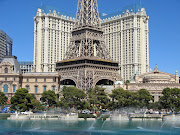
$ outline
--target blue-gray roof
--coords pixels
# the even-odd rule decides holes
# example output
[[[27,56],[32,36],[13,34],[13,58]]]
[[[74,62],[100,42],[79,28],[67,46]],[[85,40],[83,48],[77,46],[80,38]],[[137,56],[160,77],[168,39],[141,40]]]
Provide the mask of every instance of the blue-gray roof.
[[[17,57],[15,56],[5,56],[2,61],[1,63],[6,62],[4,61],[11,63],[13,66],[14,64],[14,73],[20,73],[21,75],[21,70],[19,64],[17,60]]]
[[[45,6],[47,5],[44,6],[38,7],[44,11],[44,13],[47,13],[45,14],[49,13],[50,9],[52,14],[55,9],[56,13],[60,12],[59,13],[59,15],[63,15],[75,18],[76,16],[76,15],[64,12],[59,9],[59,8],[51,6]]]
[[[33,61],[19,61],[19,65],[33,65]]]
[[[101,13],[99,14],[101,15],[99,15],[101,19],[104,19],[112,17],[119,15],[121,15],[125,13],[126,13],[127,10],[129,10],[129,12],[138,13],[136,12],[141,11],[141,6],[136,4],[132,5],[130,5],[122,8],[122,10],[109,14],[105,15]]]
[[[141,11],[141,6],[137,4],[133,4],[135,5],[131,5],[123,7],[121,10],[113,13],[107,14],[107,15],[103,13],[100,13],[99,16],[101,19],[105,19],[111,17],[117,16],[118,15],[122,15],[124,11],[124,14],[128,9],[130,12],[137,13],[139,11]],[[76,18],[76,15],[74,14],[67,13],[62,11],[58,8],[51,6],[41,6],[40,9],[42,9],[46,14],[50,12],[49,11],[50,9],[52,14],[54,10],[58,13],[59,11],[60,15],[63,15],[71,17]]]

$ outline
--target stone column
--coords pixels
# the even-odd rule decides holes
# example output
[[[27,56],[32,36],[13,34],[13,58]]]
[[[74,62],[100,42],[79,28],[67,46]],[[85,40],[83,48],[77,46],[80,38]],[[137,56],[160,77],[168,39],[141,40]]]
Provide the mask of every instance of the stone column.
[[[138,52],[137,48],[138,50],[137,43],[137,16],[134,16],[134,24],[133,22],[134,26],[134,34],[133,32],[134,40],[134,72],[135,74],[138,70]]]

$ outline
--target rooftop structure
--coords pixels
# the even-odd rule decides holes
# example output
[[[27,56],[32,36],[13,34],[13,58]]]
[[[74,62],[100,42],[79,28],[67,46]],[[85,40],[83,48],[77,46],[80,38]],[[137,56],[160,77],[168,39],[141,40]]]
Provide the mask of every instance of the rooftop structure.
[[[5,56],[1,63],[3,63],[3,66],[6,66],[6,64],[9,65],[9,64],[12,65],[13,65],[12,71],[13,70],[12,72],[14,73],[18,73],[21,74],[21,72],[19,64],[17,60],[17,57],[15,56]]]
[[[31,61],[21,61],[19,62],[20,68],[23,74],[27,72],[32,72],[33,70],[33,62]]]

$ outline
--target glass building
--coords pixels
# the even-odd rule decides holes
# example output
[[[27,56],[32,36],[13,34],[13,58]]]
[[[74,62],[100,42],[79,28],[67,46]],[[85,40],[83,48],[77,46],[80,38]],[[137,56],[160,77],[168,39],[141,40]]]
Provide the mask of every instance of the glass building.
[[[13,41],[6,33],[1,30],[0,31],[0,63],[4,57],[5,56],[12,56],[12,47]]]

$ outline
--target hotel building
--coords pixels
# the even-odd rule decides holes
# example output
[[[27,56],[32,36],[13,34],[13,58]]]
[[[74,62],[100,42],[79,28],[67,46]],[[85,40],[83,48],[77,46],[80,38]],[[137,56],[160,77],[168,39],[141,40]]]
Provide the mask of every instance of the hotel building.
[[[105,44],[109,51],[112,59],[119,62],[120,72],[120,76],[125,81],[130,79],[135,74],[140,74],[145,73],[149,71],[149,29],[148,22],[149,18],[146,13],[145,9],[137,6],[132,6],[124,8],[121,12],[116,13],[99,17],[102,19],[102,27],[104,32]],[[55,62],[63,60],[65,54],[68,46],[70,42],[71,35],[71,31],[73,28],[76,19],[61,15],[54,10],[53,12],[49,11],[49,13],[45,13],[43,9],[38,9],[37,13],[34,19],[34,72],[54,72],[56,67],[55,66]]]
[[[55,70],[55,62],[63,60],[65,54],[67,49],[68,43],[69,45],[71,35],[71,31],[74,25],[75,19],[73,18],[60,15],[55,11],[54,10],[52,14],[50,11],[46,14],[45,12],[40,9],[38,9],[36,16],[34,19],[34,72],[54,72]]]

